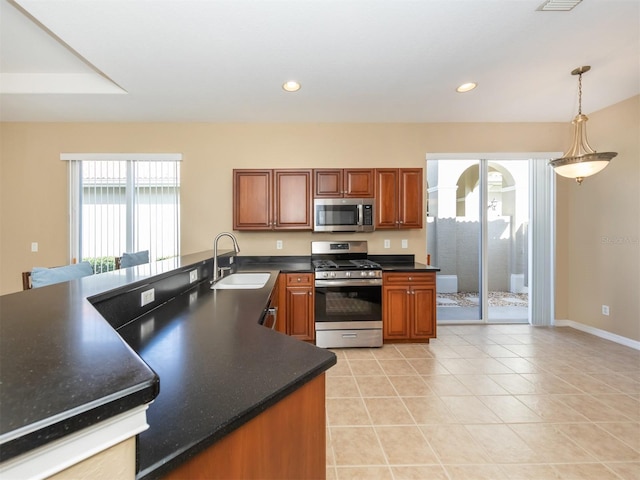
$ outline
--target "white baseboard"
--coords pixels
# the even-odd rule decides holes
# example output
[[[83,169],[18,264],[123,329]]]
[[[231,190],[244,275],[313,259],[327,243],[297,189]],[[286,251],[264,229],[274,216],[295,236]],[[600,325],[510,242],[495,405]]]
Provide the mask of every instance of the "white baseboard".
[[[567,326],[614,342],[640,351],[640,341],[638,341],[603,330],[573,321],[569,320],[560,320],[556,319],[553,325],[561,327]]]

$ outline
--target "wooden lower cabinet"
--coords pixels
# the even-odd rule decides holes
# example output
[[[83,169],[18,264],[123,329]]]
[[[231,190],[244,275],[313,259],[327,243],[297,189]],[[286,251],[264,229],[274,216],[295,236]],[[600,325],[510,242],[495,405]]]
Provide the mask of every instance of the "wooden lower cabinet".
[[[315,341],[314,310],[314,281],[312,273],[299,273],[297,274],[281,274],[279,278],[279,318],[278,322],[283,322],[275,329],[300,340],[307,341]]]
[[[435,273],[415,273],[383,273],[383,334],[385,342],[394,342],[427,341],[436,337],[436,296]]]
[[[321,374],[251,420],[169,473],[163,478],[179,480],[192,479],[279,479],[326,479],[325,374]]]

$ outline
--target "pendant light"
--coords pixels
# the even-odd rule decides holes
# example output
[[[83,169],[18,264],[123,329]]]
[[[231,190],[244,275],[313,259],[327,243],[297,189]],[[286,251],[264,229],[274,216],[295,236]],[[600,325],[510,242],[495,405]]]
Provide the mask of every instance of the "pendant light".
[[[592,68],[589,66],[583,66],[575,69],[570,73],[573,75],[578,75],[579,91],[579,106],[578,113],[571,123],[574,125],[574,134],[573,143],[569,151],[563,154],[563,157],[552,160],[549,163],[559,175],[570,178],[575,178],[578,184],[581,184],[584,178],[595,174],[602,170],[608,165],[610,160],[616,156],[617,152],[597,152],[592,149],[588,143],[586,132],[586,124],[588,117],[582,113],[581,103],[582,101],[582,74],[587,72]]]

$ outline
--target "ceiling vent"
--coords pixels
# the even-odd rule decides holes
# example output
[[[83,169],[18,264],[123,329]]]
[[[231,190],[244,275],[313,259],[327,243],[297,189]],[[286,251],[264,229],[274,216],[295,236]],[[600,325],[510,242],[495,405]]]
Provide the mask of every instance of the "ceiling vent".
[[[536,9],[539,11],[569,11],[579,4],[583,0],[547,0],[541,5]]]

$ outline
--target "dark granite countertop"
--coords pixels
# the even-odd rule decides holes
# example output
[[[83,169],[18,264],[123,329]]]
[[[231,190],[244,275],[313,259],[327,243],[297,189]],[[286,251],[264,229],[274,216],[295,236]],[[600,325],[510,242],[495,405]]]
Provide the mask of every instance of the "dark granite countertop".
[[[150,429],[139,435],[140,478],[155,478],[201,450],[252,418],[334,364],[336,360],[333,353],[267,329],[258,323],[266,306],[278,272],[313,272],[309,256],[237,257],[237,269],[245,271],[269,271],[274,274],[264,288],[255,290],[210,290],[208,281],[202,281],[116,331],[91,304],[148,288],[149,282],[173,276],[177,270],[186,271],[211,259],[212,252],[208,251],[0,297],[0,462],[154,399],[147,413]],[[412,255],[371,255],[371,259],[381,263],[385,271],[440,271],[436,267],[415,263]]]
[[[5,460],[154,399],[146,414],[150,428],[138,437],[139,478],[156,478],[249,420],[337,362],[333,353],[265,328],[259,324],[280,269],[302,267],[290,262],[242,266],[242,270],[270,271],[274,275],[261,290],[211,290],[206,279],[174,296],[162,290],[178,288],[176,277],[198,267],[205,274],[213,252],[195,254],[0,297],[0,450]],[[103,312],[121,316],[119,297],[139,298],[139,291],[156,285],[156,298],[165,296],[160,305],[131,322],[115,326],[112,318],[105,319],[94,306],[112,305]],[[118,304],[117,311],[108,310]]]
[[[284,273],[309,272],[313,272],[313,267],[309,256],[238,256],[238,260],[240,267],[255,268],[275,268]],[[437,272],[441,270],[437,267],[414,262],[414,255],[369,255],[368,258],[380,264],[384,271],[398,271],[405,272],[418,271]]]
[[[121,283],[118,275],[96,275],[79,280],[2,296],[0,302],[0,462],[9,459],[110,417],[151,401],[158,393],[158,377],[121,338],[86,299],[87,293],[100,290],[109,276],[111,286]]]
[[[120,334],[159,375],[161,380],[161,391],[147,413],[150,429],[140,434],[138,443],[140,468],[138,478],[157,478],[251,419],[336,363],[335,354],[264,327],[257,323],[268,304],[271,291],[277,279],[278,269],[258,268],[262,271],[271,271],[272,277],[262,290],[211,290],[208,281],[203,282],[164,305],[119,330]],[[243,270],[256,270],[246,266]]]

